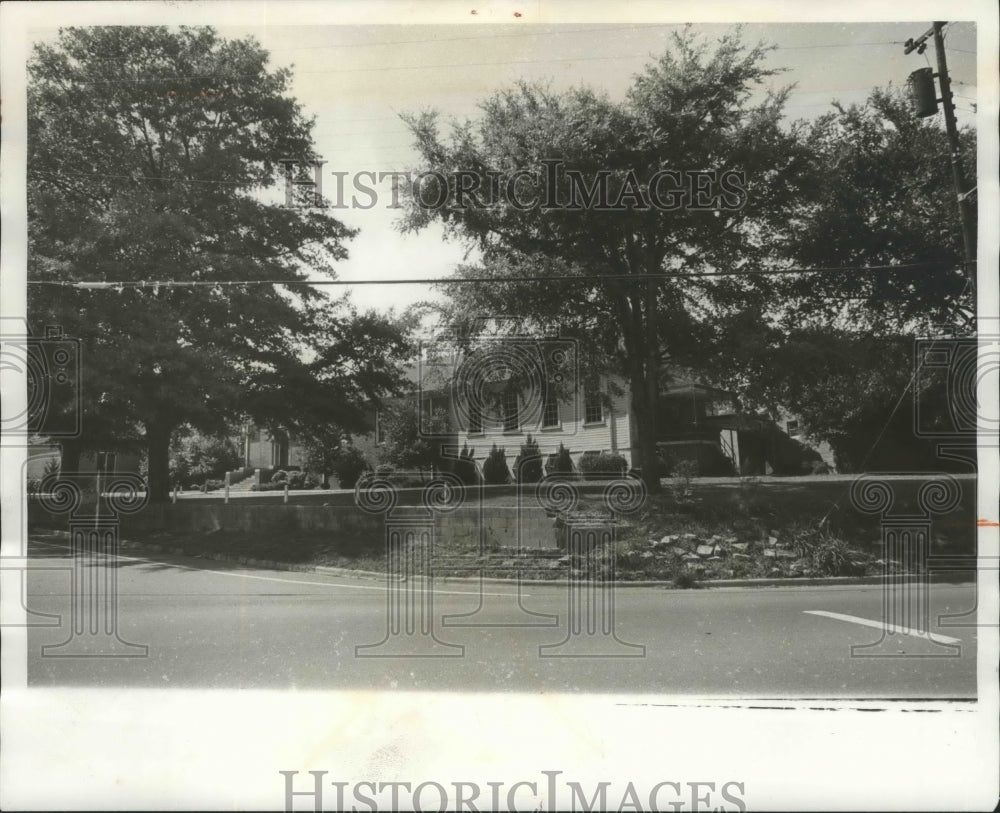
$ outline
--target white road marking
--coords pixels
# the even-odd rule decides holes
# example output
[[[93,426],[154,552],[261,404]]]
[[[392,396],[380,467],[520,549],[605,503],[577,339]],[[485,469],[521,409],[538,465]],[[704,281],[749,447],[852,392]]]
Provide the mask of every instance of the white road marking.
[[[894,632],[904,634],[923,639],[946,644],[961,644],[961,639],[900,626],[896,625],[889,625],[884,622],[867,619],[840,613],[817,610],[806,610],[805,613],[816,615],[884,630],[888,632]]]
[[[254,579],[286,583],[350,589],[385,591],[385,585],[378,586],[362,585],[352,585],[324,582],[320,582],[264,576],[246,573],[235,573],[215,570],[208,568],[200,568],[173,563],[169,563],[171,567],[231,577]],[[475,591],[447,591],[435,589],[434,595],[477,595],[495,597],[506,597],[517,598],[518,593],[491,593]],[[71,547],[44,542],[32,541],[31,545],[38,545],[72,551]],[[116,554],[117,558],[133,561],[159,563],[155,560],[139,557],[134,557]],[[522,597],[530,597],[530,594],[522,593]]]

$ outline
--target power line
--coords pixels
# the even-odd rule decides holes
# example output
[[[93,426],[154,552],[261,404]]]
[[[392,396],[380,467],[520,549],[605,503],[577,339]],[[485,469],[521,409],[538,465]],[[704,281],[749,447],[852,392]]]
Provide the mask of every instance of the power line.
[[[651,56],[634,53],[605,56],[575,56],[551,57],[540,59],[424,64],[371,66],[352,68],[336,68],[305,70],[296,70],[294,75],[380,72],[406,70],[422,70],[444,68],[493,67],[508,65],[625,60],[630,59],[647,59]],[[140,79],[104,79],[81,80],[79,84],[98,85],[135,85],[154,84],[160,82],[178,82],[196,79],[232,79],[246,77],[257,77],[259,73],[212,73],[179,75]],[[894,45],[902,43],[883,43]]]
[[[111,281],[28,280],[27,284],[77,288],[83,290],[121,290],[125,288],[167,288],[226,287],[257,285],[306,285],[329,286],[376,285],[487,284],[491,283],[536,282],[627,281],[636,282],[672,279],[693,279],[808,274],[824,273],[865,272],[887,273],[950,268],[951,265],[938,262],[890,265],[804,268],[766,269],[751,272],[737,271],[720,271],[696,273],[676,272],[662,272],[650,274],[521,275],[501,277],[463,277],[332,280],[299,279],[235,280],[174,280],[146,281],[127,280]]]

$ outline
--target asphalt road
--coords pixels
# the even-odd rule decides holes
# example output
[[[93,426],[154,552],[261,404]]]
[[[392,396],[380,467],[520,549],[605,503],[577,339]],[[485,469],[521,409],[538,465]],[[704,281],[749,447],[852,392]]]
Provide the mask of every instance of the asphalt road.
[[[608,594],[525,583],[519,600],[516,585],[468,582],[436,582],[432,598],[422,582],[397,586],[399,597],[417,602],[414,612],[398,617],[416,619],[414,635],[391,635],[380,647],[356,649],[386,640],[390,616],[385,585],[378,580],[256,569],[199,559],[155,554],[154,558],[121,555],[113,565],[88,565],[84,575],[101,579],[99,591],[83,590],[76,616],[84,632],[71,636],[71,569],[69,550],[55,542],[32,543],[25,601],[28,609],[61,615],[59,627],[32,627],[28,636],[28,683],[34,686],[355,689],[548,692],[600,692],[769,698],[974,698],[976,694],[976,628],[932,625],[933,640],[907,633],[884,633],[882,587],[863,586],[701,589],[619,588],[611,601]],[[930,589],[931,618],[970,610],[976,603],[975,586],[939,584]],[[120,639],[149,648],[120,650],[142,657],[53,657],[65,653],[95,655],[113,651],[114,637],[102,634],[102,624],[116,614]],[[614,606],[616,638],[602,633],[600,614],[593,635],[587,631],[587,607],[606,610]],[[117,579],[117,614],[90,603],[101,597],[113,572]],[[570,621],[582,619],[580,631],[571,635]],[[852,646],[879,643],[861,655]],[[43,651],[70,638],[68,648]],[[421,617],[420,600],[433,603]],[[97,636],[89,633],[90,622],[99,622]]]

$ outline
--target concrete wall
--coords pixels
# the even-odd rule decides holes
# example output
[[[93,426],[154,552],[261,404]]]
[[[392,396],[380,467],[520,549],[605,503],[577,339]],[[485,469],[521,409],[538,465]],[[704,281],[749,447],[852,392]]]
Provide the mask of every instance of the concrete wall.
[[[365,512],[353,505],[246,504],[243,500],[227,504],[204,500],[183,500],[173,504],[149,505],[135,515],[122,517],[122,537],[142,536],[159,531],[200,534],[224,530],[251,533],[274,533],[277,541],[290,534],[323,532],[353,534],[373,538],[383,538],[384,516]],[[440,540],[467,542],[475,547],[482,540],[491,547],[514,547],[553,548],[557,545],[552,521],[541,508],[522,509],[521,514],[516,506],[487,506],[481,510],[475,506],[459,508],[449,513],[435,515]],[[29,505],[29,527],[66,528],[66,517],[48,514],[33,500]],[[423,507],[397,506],[393,513],[393,519],[428,516]]]

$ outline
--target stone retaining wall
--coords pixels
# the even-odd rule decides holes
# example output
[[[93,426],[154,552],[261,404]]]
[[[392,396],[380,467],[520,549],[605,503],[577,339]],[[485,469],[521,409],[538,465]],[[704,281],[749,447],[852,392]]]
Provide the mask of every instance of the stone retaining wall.
[[[378,539],[383,535],[384,515],[365,512],[353,505],[317,505],[224,503],[191,500],[168,504],[149,505],[136,514],[122,517],[122,538],[139,537],[156,532],[200,534],[221,531],[256,533],[273,533],[278,536],[300,533],[326,532],[352,534]],[[464,507],[435,515],[440,538],[444,541],[458,541],[478,545],[481,538],[480,529],[485,529],[481,539],[488,548],[513,548],[519,546],[535,548],[555,548],[557,543],[552,520],[541,508],[519,509],[515,506]],[[49,514],[33,501],[29,506],[29,527],[65,528],[68,522],[64,516]],[[398,506],[394,511],[393,517],[427,515],[421,507]]]

